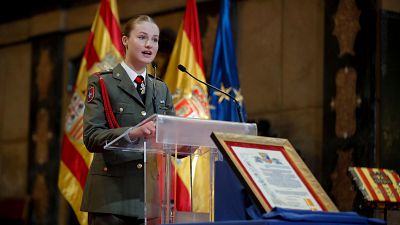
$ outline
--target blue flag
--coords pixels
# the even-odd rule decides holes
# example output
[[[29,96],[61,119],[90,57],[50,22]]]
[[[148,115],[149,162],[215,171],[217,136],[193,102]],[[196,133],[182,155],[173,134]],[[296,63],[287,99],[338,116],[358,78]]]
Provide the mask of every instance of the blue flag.
[[[230,21],[229,4],[229,0],[222,0],[221,2],[220,17],[217,32],[213,56],[211,79],[211,84],[230,94],[242,105],[243,97],[241,93],[238,76],[237,64]],[[216,120],[233,121],[240,121],[237,106],[234,101],[227,96],[212,89],[209,89],[211,118]],[[242,109],[243,120],[246,121],[246,114],[243,106]]]

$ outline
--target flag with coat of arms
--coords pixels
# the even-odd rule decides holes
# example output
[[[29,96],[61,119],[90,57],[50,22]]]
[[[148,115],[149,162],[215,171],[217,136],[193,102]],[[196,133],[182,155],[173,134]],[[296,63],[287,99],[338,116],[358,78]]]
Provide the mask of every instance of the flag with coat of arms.
[[[61,193],[70,205],[75,213],[80,224],[84,225],[88,224],[88,217],[87,213],[80,210],[84,186],[93,154],[88,151],[83,142],[83,121],[84,103],[86,94],[90,97],[91,92],[87,93],[87,80],[89,76],[95,72],[111,69],[121,61],[124,52],[121,40],[121,32],[117,7],[116,0],[101,0],[100,4],[90,31],[84,54],[81,63],[75,86],[74,92],[70,102],[66,116],[59,173],[58,186]]]
[[[176,115],[184,117],[209,119],[209,111],[207,91],[207,87],[182,72],[177,69],[177,65],[182,64],[199,80],[205,81],[205,76],[204,69],[197,9],[196,0],[187,0],[185,14],[177,36],[164,79],[172,93]],[[176,210],[181,211],[206,212],[210,211],[210,167],[210,152],[202,155],[194,154],[195,156],[191,158],[188,157],[180,159],[173,160],[173,165],[177,172],[174,183],[176,191],[175,202]]]

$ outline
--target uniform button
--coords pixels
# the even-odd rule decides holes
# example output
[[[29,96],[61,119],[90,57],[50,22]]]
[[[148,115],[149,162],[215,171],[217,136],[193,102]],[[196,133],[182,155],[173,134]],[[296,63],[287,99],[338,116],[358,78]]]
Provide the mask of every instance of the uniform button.
[[[140,163],[138,163],[137,166],[138,169],[140,169],[144,166]]]
[[[147,113],[145,111],[141,111],[141,115],[144,116],[146,116]]]
[[[121,75],[118,73],[115,75],[118,77]]]
[[[118,111],[123,112],[124,109],[122,107],[118,109],[120,110]]]
[[[107,172],[108,170],[107,166],[106,168],[105,166],[103,169],[104,172]]]

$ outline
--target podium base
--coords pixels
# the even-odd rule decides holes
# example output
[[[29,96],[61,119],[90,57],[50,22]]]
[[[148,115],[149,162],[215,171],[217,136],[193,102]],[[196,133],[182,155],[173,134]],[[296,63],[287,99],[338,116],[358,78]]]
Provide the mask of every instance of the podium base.
[[[209,217],[209,213],[202,213],[190,212],[176,211],[176,215],[175,213],[176,218],[175,223],[180,223],[197,222],[210,222]]]

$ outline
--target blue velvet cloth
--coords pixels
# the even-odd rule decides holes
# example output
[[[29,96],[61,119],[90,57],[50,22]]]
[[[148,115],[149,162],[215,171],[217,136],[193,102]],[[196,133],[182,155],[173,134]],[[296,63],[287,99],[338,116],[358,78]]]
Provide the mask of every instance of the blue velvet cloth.
[[[273,224],[330,224],[334,225],[349,224],[361,224],[378,225],[382,225],[386,224],[385,220],[364,217],[354,212],[320,212],[304,210],[294,210],[279,208],[273,208],[272,211],[261,216],[261,218],[267,221],[274,222]]]
[[[249,219],[248,214],[246,207],[252,205],[245,189],[241,184],[238,178],[233,172],[229,166],[226,161],[216,161],[215,164],[215,187],[214,202],[215,212],[214,219],[215,221],[234,220],[245,220]],[[257,214],[253,215],[257,217]]]
[[[306,225],[317,225],[321,224],[328,225],[342,225],[355,224],[378,225],[383,225],[387,223],[383,220],[379,219],[374,219],[361,216],[354,212],[318,212],[303,210],[294,210],[279,208],[274,208],[271,212],[263,214],[259,211],[245,189],[229,166],[226,161],[219,161],[215,163],[215,211],[214,224],[219,224],[223,225],[228,224],[240,225],[244,224],[259,225]],[[211,224],[209,223],[195,223],[198,224]]]

